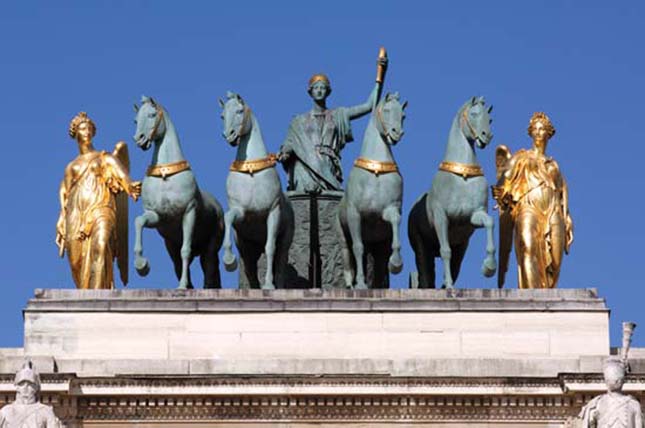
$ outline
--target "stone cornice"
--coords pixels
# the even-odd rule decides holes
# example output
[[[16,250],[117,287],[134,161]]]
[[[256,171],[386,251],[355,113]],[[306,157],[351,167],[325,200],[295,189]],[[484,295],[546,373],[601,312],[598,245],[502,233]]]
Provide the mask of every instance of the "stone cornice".
[[[508,289],[409,290],[405,289],[373,290],[246,290],[105,290],[37,289],[34,297],[30,300],[24,312],[111,312],[227,312],[363,312],[367,311],[386,312],[428,312],[475,311],[479,312],[498,311],[547,311],[608,312],[604,299],[599,298],[595,289],[520,290]]]
[[[80,397],[105,395],[116,396],[182,395],[227,396],[241,395],[250,396],[311,395],[329,394],[349,396],[360,395],[475,396],[479,395],[496,396],[508,395],[519,396],[555,396],[571,393],[601,393],[606,390],[601,374],[564,374],[554,378],[439,378],[401,378],[385,376],[243,376],[124,376],[83,378],[70,374],[48,374],[42,376],[42,393],[61,393]],[[645,374],[627,376],[624,388],[626,392],[645,393]],[[0,375],[0,394],[13,394],[15,390],[12,375]]]

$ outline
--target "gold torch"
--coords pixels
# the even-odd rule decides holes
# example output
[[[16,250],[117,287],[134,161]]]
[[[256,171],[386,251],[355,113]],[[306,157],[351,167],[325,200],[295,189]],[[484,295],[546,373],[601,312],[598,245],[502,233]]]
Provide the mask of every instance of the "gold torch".
[[[383,59],[387,59],[387,53],[385,48],[384,47],[380,47],[378,56],[376,82],[381,83],[381,85],[384,81],[386,70],[386,66],[380,62]]]

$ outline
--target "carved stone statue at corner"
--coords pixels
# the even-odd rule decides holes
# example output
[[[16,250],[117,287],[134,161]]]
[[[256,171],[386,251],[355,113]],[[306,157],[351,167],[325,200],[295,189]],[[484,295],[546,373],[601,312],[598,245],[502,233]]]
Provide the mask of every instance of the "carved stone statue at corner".
[[[96,126],[84,111],[74,117],[69,126],[69,135],[77,141],[80,154],[67,165],[59,193],[61,210],[56,229],[56,242],[61,257],[67,253],[74,281],[78,289],[114,289],[113,260],[117,259],[122,282],[127,285],[128,277],[127,253],[128,223],[127,194],[136,200],[141,192],[141,183],[132,181],[129,176],[129,161],[127,147],[124,142],[118,142],[112,154],[94,149],[92,139],[96,133]]]
[[[24,366],[15,376],[16,400],[12,403],[3,407],[0,411],[0,428],[58,428],[62,426],[61,422],[54,413],[52,407],[40,403],[38,395],[40,391],[40,379],[38,374],[33,368],[31,362],[27,362]]]
[[[622,389],[627,371],[629,367],[627,357],[631,337],[635,324],[631,323],[623,323],[623,345],[621,357],[615,356],[608,358],[605,364],[603,372],[608,392],[593,399],[584,406],[578,418],[580,419],[584,428],[645,428],[640,402],[633,397],[622,393]]]
[[[313,101],[313,107],[309,112],[298,115],[291,120],[287,135],[278,155],[278,160],[283,163],[288,175],[288,190],[310,193],[316,193],[326,190],[342,191],[341,151],[346,143],[353,141],[351,126],[351,120],[359,118],[370,112],[376,104],[380,95],[384,73],[387,66],[387,58],[382,50],[378,60],[379,68],[376,84],[369,97],[363,104],[350,107],[327,108],[326,99],[332,93],[329,78],[323,74],[316,74],[309,79],[308,92]]]
[[[533,140],[533,149],[517,151],[513,156],[505,146],[499,146],[496,151],[497,183],[492,190],[500,211],[499,271],[498,286],[503,287],[508,266],[508,261],[514,237],[519,276],[518,281],[519,288],[555,288],[559,277],[563,255],[568,252],[573,239],[573,223],[569,212],[567,184],[555,160],[545,155],[548,142],[556,131],[546,113],[539,112],[532,115],[527,132]]]

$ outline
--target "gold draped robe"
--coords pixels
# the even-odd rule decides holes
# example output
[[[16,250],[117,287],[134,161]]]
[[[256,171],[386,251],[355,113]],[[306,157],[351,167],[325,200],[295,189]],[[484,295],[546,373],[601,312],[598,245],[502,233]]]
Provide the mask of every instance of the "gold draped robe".
[[[118,145],[114,155],[103,152],[93,151],[79,156],[67,166],[60,190],[61,211],[56,232],[65,239],[63,249],[67,252],[73,278],[78,289],[114,289],[114,280],[113,267],[119,241],[117,237],[117,222],[119,211],[127,210],[127,206],[121,207],[117,200],[117,194],[127,189],[130,182],[127,169],[118,158],[119,151],[123,146]],[[120,240],[125,239],[127,245],[127,235]],[[125,157],[127,163],[127,151]]]
[[[498,185],[494,192],[502,213],[510,217],[508,222],[500,221],[500,248],[504,247],[504,241],[509,241],[513,233],[518,267],[518,278],[519,288],[554,288],[558,280],[564,251],[568,251],[573,234],[571,220],[568,210],[568,193],[566,183],[555,160],[542,154],[535,150],[520,150],[511,157],[509,151],[503,154],[509,158],[507,163],[498,161]],[[500,263],[509,256],[500,254]],[[507,266],[500,266],[500,271],[505,271]],[[498,152],[508,149],[499,147]],[[504,224],[511,225],[505,229]]]

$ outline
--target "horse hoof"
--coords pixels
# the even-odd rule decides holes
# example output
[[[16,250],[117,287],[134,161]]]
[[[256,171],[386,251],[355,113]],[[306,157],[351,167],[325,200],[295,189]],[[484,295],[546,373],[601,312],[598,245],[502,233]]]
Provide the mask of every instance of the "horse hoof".
[[[275,285],[272,283],[266,283],[261,286],[262,290],[273,290],[275,289]]]
[[[485,260],[482,266],[482,272],[485,277],[491,277],[495,275],[496,271],[496,264],[494,260],[492,261]]]
[[[225,255],[223,259],[224,266],[227,272],[232,272],[236,270],[238,266],[237,259],[234,254],[229,256]]]
[[[393,274],[398,274],[402,271],[403,267],[403,263],[401,262],[397,263],[393,263],[391,260],[388,265],[389,272]]]
[[[367,290],[368,288],[365,282],[357,282],[355,286],[354,285],[354,289],[359,290]]]
[[[150,267],[149,263],[147,259],[143,257],[139,257],[135,258],[135,269],[140,276],[145,277],[150,271]]]
[[[189,283],[184,284],[180,282],[177,288],[178,289],[183,290],[192,289],[195,287],[191,284],[193,283],[187,282]]]

